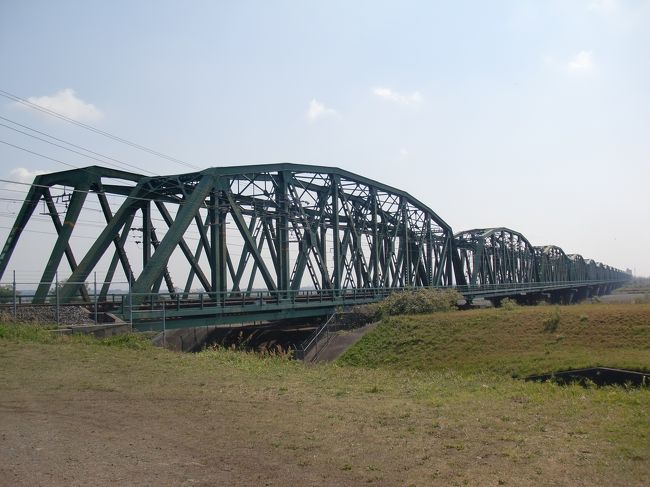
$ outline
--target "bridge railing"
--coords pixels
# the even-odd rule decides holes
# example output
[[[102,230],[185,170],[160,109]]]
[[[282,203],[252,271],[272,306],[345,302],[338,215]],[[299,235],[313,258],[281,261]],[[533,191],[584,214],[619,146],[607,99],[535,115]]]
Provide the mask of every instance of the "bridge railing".
[[[320,353],[329,343],[334,335],[331,325],[335,322],[337,313],[333,313],[315,332],[300,344],[301,345],[294,350],[294,357],[298,360],[305,360],[310,353],[312,361],[317,358]]]
[[[162,312],[171,318],[199,314],[223,315],[229,313],[243,314],[294,308],[332,308],[353,304],[362,304],[378,301],[393,293],[415,289],[410,287],[389,288],[383,287],[370,288],[281,290],[273,291],[252,290],[217,292],[182,292],[144,293],[122,292],[112,293],[100,292],[104,282],[90,282],[78,283],[87,293],[66,304],[62,304],[58,294],[60,287],[54,284],[41,304],[34,304],[35,288],[42,283],[31,281],[14,282],[0,284],[0,312],[20,319],[52,322],[58,324],[69,322],[62,310],[83,304],[91,314],[84,321],[97,323],[100,312],[112,310],[124,320],[130,323],[141,320],[159,320]],[[604,285],[612,286],[625,282],[612,280],[606,281],[583,280],[577,281],[536,282],[438,287],[442,288],[454,288],[467,298],[490,297],[512,293],[539,292]],[[38,308],[38,311],[31,311],[27,308]],[[127,281],[123,286],[129,288]]]
[[[132,293],[114,297],[115,301],[120,304],[119,313],[126,316],[131,309],[140,311],[165,309],[171,313],[178,312],[189,309],[246,309],[272,307],[317,306],[321,304],[343,305],[356,303],[361,304],[382,299],[393,293],[416,289],[411,287],[379,288],[344,288],[343,289],[271,291],[244,291],[172,293]],[[519,283],[431,287],[431,289],[454,289],[467,297],[475,297],[496,292],[504,293],[576,288],[614,283],[614,281],[588,281],[566,281]]]

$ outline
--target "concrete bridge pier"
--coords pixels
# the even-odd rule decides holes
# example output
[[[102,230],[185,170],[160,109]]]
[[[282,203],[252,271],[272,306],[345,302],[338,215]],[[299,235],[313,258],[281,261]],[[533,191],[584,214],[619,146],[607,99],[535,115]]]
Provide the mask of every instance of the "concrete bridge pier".
[[[588,287],[583,287],[579,288],[573,289],[574,294],[573,301],[576,302],[580,302],[585,300],[589,298],[591,293]]]
[[[550,301],[553,304],[560,304],[567,305],[573,303],[575,293],[575,289],[570,289],[566,290],[549,291]]]
[[[525,293],[527,294],[522,294],[514,296],[514,300],[520,305],[534,305],[538,303],[542,298],[541,294],[537,293]]]
[[[486,299],[491,302],[494,307],[497,308],[501,306],[501,303],[504,298],[502,297],[495,297],[491,298]]]
[[[592,289],[592,295],[598,297],[602,296],[606,294],[607,294],[607,286],[602,284],[595,286]]]

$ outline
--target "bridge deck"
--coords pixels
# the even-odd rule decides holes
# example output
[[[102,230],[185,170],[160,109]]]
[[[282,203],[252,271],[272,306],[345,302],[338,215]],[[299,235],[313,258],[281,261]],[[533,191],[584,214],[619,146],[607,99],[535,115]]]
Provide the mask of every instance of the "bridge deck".
[[[332,290],[308,290],[272,293],[264,292],[242,293],[231,293],[153,294],[138,294],[138,301],[144,304],[128,304],[134,301],[135,295],[120,295],[117,300],[119,307],[116,314],[125,321],[133,323],[134,329],[144,331],[215,325],[225,325],[285,319],[323,316],[333,313],[338,307],[366,304],[380,301],[390,294],[399,290],[383,288]],[[596,293],[609,292],[620,283],[611,281],[576,281],[473,286],[463,286],[449,287],[460,292],[466,300],[481,298],[489,299],[533,295],[544,293],[567,293],[590,290]]]

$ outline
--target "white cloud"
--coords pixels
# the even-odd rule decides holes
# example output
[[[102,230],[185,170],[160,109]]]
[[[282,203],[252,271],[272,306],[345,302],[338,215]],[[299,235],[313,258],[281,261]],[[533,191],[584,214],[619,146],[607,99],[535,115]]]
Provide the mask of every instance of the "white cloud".
[[[569,69],[576,71],[587,71],[591,70],[594,66],[593,59],[593,55],[591,51],[580,51],[568,64]]]
[[[589,4],[588,9],[605,15],[614,14],[618,12],[620,8],[620,4],[618,0],[592,0]]]
[[[21,183],[31,184],[37,175],[44,174],[48,172],[44,170],[31,170],[21,167],[16,167],[10,171],[7,179]],[[30,188],[24,184],[6,183],[0,186],[0,190],[7,190],[12,192],[12,198],[21,197],[16,195],[15,192],[25,193],[25,195]]]
[[[377,87],[372,90],[372,92],[374,95],[382,99],[397,103],[404,104],[419,104],[422,100],[422,95],[417,91],[407,94],[400,93],[392,90],[392,89],[384,87]]]
[[[77,97],[73,89],[67,88],[52,95],[48,95],[37,97],[29,97],[27,100],[32,103],[53,111],[77,121],[95,121],[99,120],[103,117],[103,113],[96,107],[92,104],[88,103]],[[24,108],[24,105],[16,103],[20,107]]]
[[[335,115],[337,113],[334,109],[327,107],[322,103],[315,99],[311,99],[307,113],[307,118],[311,121],[327,116]]]
[[[9,174],[11,180],[12,180],[24,183],[32,183],[35,177],[39,175],[47,173],[47,171],[43,170],[31,170],[22,167],[18,167],[11,170]]]

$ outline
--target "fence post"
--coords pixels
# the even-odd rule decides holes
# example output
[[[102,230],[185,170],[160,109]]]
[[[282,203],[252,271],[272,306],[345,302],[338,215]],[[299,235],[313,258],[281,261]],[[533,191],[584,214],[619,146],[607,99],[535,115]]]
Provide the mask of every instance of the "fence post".
[[[55,311],[56,323],[58,327],[59,325],[60,320],[59,311],[59,288],[58,271],[56,271],[55,276]]]
[[[16,278],[16,273],[14,269],[13,274],[13,315],[15,320],[17,317],[17,299]]]
[[[162,308],[163,314],[162,312],[163,320],[163,346],[165,349],[166,345],[166,309],[164,301],[163,300],[162,306],[163,304],[163,310]]]
[[[132,298],[132,280],[130,272],[128,278],[129,300],[129,314],[130,330],[132,333],[133,329],[133,319]]]
[[[97,325],[98,323],[98,314],[97,287],[97,283],[96,270],[94,273],[94,324]]]

